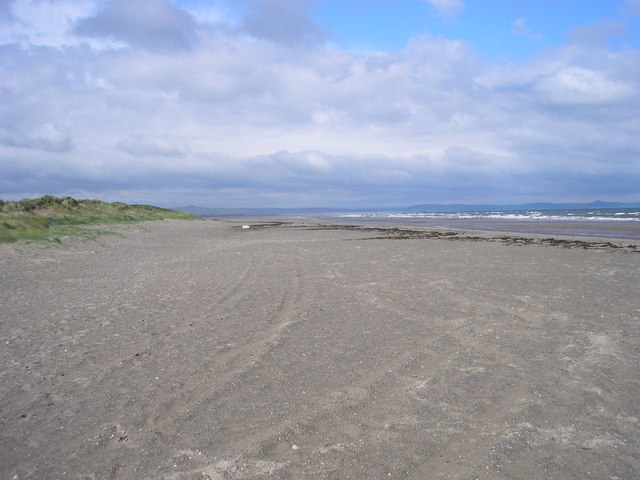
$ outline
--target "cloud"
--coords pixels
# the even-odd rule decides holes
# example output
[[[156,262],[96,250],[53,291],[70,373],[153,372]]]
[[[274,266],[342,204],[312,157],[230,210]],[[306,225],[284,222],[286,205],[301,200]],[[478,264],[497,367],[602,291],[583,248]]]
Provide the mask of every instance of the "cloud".
[[[568,66],[562,68],[550,76],[544,77],[537,81],[535,88],[540,94],[543,100],[557,104],[577,104],[586,105],[609,104],[623,101],[634,93],[631,86],[612,80],[601,72],[576,66]]]
[[[640,15],[640,0],[624,0],[623,5],[621,8],[621,12],[625,15],[630,17]]]
[[[627,25],[610,18],[604,18],[598,24],[578,27],[569,32],[569,36],[572,41],[577,44],[594,47],[599,47],[606,46],[608,40],[614,37],[626,36],[628,33]]]
[[[250,10],[244,21],[243,29],[253,37],[290,45],[305,45],[319,43],[327,38],[327,32],[312,22],[307,13],[307,9],[315,2],[311,0],[251,0],[250,5]]]
[[[512,28],[511,32],[513,35],[520,36],[531,39],[536,40],[542,40],[542,35],[533,31],[527,24],[527,20],[523,17],[519,17],[512,22]]]
[[[236,9],[239,5],[243,5],[247,0],[189,0],[185,1],[177,1],[172,3],[189,14],[199,26],[207,25],[224,26],[229,26],[234,28],[238,28],[242,22],[243,9]]]
[[[349,51],[323,45],[323,32],[311,23],[308,13],[314,2],[275,1],[249,2],[235,20],[217,3],[220,13],[194,15],[179,10],[181,3],[118,0],[84,7],[53,26],[51,36],[42,22],[41,38],[30,30],[11,30],[11,40],[0,46],[0,90],[3,94],[0,131],[0,192],[4,194],[43,193],[69,194],[171,205],[194,203],[214,206],[299,205],[365,206],[402,205],[432,201],[505,201],[589,197],[589,180],[600,188],[599,178],[605,178],[612,197],[638,198],[631,185],[640,183],[640,121],[636,113],[640,107],[640,54],[634,49],[612,52],[607,45],[584,40],[613,33],[616,25],[606,23],[600,32],[579,30],[571,44],[548,49],[537,55],[510,63],[482,60],[466,42],[427,35],[415,37],[402,49],[384,52]],[[151,9],[148,25],[135,23],[143,8]],[[53,3],[16,1],[40,8]]]
[[[141,157],[179,157],[185,154],[188,150],[180,144],[181,142],[177,140],[164,137],[149,138],[145,138],[137,136],[133,136],[121,140],[117,144],[117,148],[134,156]]]
[[[192,196],[243,190],[247,196],[248,205],[256,206],[260,199],[279,195],[291,205],[291,198],[309,198],[316,202],[337,206],[351,204],[359,197],[362,207],[383,201],[388,193],[412,195],[416,201],[427,188],[457,194],[464,185],[472,192],[476,191],[479,177],[490,183],[500,176],[495,173],[479,169],[477,164],[470,170],[465,163],[478,163],[479,153],[467,150],[448,154],[456,161],[447,163],[426,156],[396,157],[385,155],[333,155],[318,151],[305,151],[297,152],[283,151],[251,157],[237,158],[214,154],[197,154],[182,158],[179,163],[168,159],[123,158],[112,159],[111,164],[78,162],[68,172],[61,172],[53,166],[33,157],[20,165],[8,168],[3,188],[6,193],[16,190],[7,179],[20,179],[19,185],[24,189],[25,184],[36,190],[46,185],[68,190],[78,185],[96,192],[123,191],[135,187],[141,191],[187,189]],[[231,196],[226,199],[228,207],[237,203],[238,197]]]
[[[11,9],[12,0],[4,0],[0,1],[0,22],[8,22],[13,19],[13,15]]]
[[[69,152],[73,147],[73,143],[69,133],[51,124],[44,124],[34,128],[27,132],[21,132],[16,130],[6,129],[0,129],[0,143],[7,146],[61,153]]]
[[[448,17],[452,17],[457,15],[459,13],[464,9],[465,5],[463,0],[423,0],[430,4],[441,14]]]
[[[94,14],[97,8],[93,0],[14,0],[10,1],[0,0],[0,22],[4,24],[0,30],[0,44],[17,42],[23,45],[43,45],[59,47],[69,45],[77,45],[83,42],[69,32],[73,26],[78,20]],[[92,42],[95,47],[99,46],[99,42]]]
[[[105,38],[123,42],[129,45],[152,51],[167,51],[184,50],[190,48],[195,38],[195,23],[193,19],[188,13],[173,6],[169,0],[107,0],[102,10],[94,16],[80,20],[75,27],[74,32],[79,36]]]

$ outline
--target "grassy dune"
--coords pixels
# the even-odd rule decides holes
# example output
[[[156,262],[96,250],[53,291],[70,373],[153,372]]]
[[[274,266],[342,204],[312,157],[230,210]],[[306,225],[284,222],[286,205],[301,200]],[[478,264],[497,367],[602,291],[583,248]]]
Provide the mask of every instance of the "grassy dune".
[[[57,197],[48,195],[35,199],[24,199],[16,202],[0,200],[0,242],[10,242],[21,239],[46,239],[57,238],[63,235],[89,235],[97,231],[78,226],[134,222],[167,219],[179,219],[192,220],[198,217],[188,213],[146,205],[130,205],[119,202],[110,203],[97,200],[84,199],[80,201],[70,197]]]

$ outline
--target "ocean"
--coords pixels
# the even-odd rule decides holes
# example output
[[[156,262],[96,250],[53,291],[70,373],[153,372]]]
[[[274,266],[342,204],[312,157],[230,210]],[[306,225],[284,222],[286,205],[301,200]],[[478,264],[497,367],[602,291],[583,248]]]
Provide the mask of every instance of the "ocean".
[[[449,229],[462,229],[575,236],[586,236],[640,240],[640,208],[606,208],[604,209],[544,210],[502,210],[466,212],[401,212],[397,211],[363,212],[340,212],[311,215],[316,218],[326,220],[337,220],[347,223],[387,223],[422,226]]]

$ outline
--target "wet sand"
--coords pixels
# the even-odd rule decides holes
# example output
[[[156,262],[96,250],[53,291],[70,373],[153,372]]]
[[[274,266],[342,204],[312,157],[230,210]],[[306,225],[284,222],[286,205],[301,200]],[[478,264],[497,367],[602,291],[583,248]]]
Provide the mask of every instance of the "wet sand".
[[[450,218],[402,217],[398,218],[388,217],[337,217],[319,216],[319,219],[327,222],[375,226],[376,224],[397,226],[410,229],[419,228],[427,228],[453,230],[495,232],[509,232],[514,235],[526,235],[535,234],[558,236],[591,237],[618,239],[640,243],[640,221],[619,221],[601,219],[595,220],[567,220],[532,218],[527,219],[489,218]]]
[[[256,224],[245,230],[235,221],[167,221],[131,227],[118,236],[100,236],[96,241],[66,240],[60,245],[17,244],[0,246],[0,479],[388,479],[640,479],[640,300],[640,248],[624,241],[474,233],[285,223]]]

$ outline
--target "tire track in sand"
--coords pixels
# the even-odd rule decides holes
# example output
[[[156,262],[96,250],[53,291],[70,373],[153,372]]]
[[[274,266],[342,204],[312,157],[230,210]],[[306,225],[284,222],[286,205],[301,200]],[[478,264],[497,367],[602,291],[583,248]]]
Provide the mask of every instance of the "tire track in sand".
[[[285,421],[272,424],[269,428],[241,438],[237,442],[228,444],[225,454],[230,458],[235,457],[241,452],[248,458],[270,458],[283,463],[289,474],[311,475],[329,472],[335,465],[322,466],[327,454],[349,457],[348,451],[368,445],[372,448],[398,434],[393,431],[408,420],[393,409],[389,412],[385,404],[391,397],[401,404],[414,403],[418,399],[412,394],[421,377],[433,374],[447,364],[459,358],[460,344],[449,344],[465,327],[460,325],[449,329],[436,329],[431,325],[424,337],[425,341],[415,343],[379,368],[368,371],[355,382],[345,387],[341,396],[311,398],[305,411],[290,417]],[[397,318],[403,318],[427,328],[426,317],[403,303],[387,303],[384,298],[372,298],[370,305]],[[297,465],[291,449],[291,444],[304,445],[304,449],[314,451],[311,457],[318,460],[317,465],[304,469]],[[465,426],[462,419],[441,430],[449,435],[448,442],[456,441],[455,435]],[[405,451],[416,469],[422,467],[416,460],[420,456],[411,447]],[[416,418],[409,423],[418,430],[423,421]],[[364,443],[357,444],[356,440],[347,440],[356,433]],[[323,442],[331,436],[337,443],[328,445]],[[322,426],[334,424],[335,430],[324,430]],[[341,418],[340,427],[335,428],[336,418]],[[377,419],[369,412],[376,412],[382,416]],[[436,359],[438,364],[423,368]],[[389,426],[385,421],[400,421]],[[414,411],[418,411],[422,407],[418,405]],[[285,460],[291,457],[291,464]]]
[[[167,449],[166,438],[184,430],[183,424],[209,417],[216,401],[226,390],[243,381],[238,379],[259,365],[262,357],[282,341],[287,331],[303,319],[302,315],[296,319],[296,312],[303,313],[309,300],[309,285],[305,278],[286,266],[278,265],[278,275],[288,280],[274,285],[277,289],[273,294],[272,311],[266,313],[267,318],[255,325],[247,336],[247,340],[238,346],[202,352],[202,362],[196,366],[191,363],[189,371],[180,366],[188,376],[182,383],[162,386],[162,378],[158,379],[153,366],[154,359],[171,353],[172,348],[184,349],[178,342],[188,341],[188,337],[182,337],[182,333],[189,333],[188,327],[173,330],[172,334],[177,340],[170,342],[166,340],[151,346],[153,353],[149,358],[146,353],[135,356],[138,367],[132,368],[131,361],[123,362],[115,358],[94,380],[94,389],[123,392],[126,388],[131,394],[118,399],[101,426],[92,427],[98,440],[117,423],[128,432],[127,446],[143,445],[147,448]],[[239,278],[227,292],[203,308],[215,318],[217,314],[226,315],[237,309],[243,300],[250,300],[255,291],[264,291],[266,286],[274,286],[268,281],[274,277],[273,265],[265,261],[264,257],[247,257]],[[112,378],[127,378],[134,381],[135,388],[125,387],[123,383],[113,384]],[[83,453],[79,452],[78,459],[91,454],[91,448],[87,445]],[[193,347],[212,345],[212,342],[200,342],[196,339]],[[249,304],[243,308],[251,309],[253,305]],[[133,368],[135,375],[130,375]]]
[[[239,298],[247,291],[247,287],[252,283],[255,282],[255,273],[252,279],[252,272],[255,272],[256,266],[254,262],[247,262],[245,266],[242,270],[238,279],[233,286],[216,299],[209,307],[211,309],[218,309],[232,305],[238,302]],[[226,256],[229,253],[225,252]]]
[[[196,384],[184,388],[161,405],[156,415],[145,420],[145,430],[161,431],[179,429],[184,422],[195,421],[204,416],[210,415],[218,398],[239,382],[238,379],[255,368],[259,368],[262,358],[270,351],[282,342],[288,330],[303,320],[302,313],[309,302],[309,285],[305,278],[296,272],[287,276],[288,280],[282,287],[284,291],[277,305],[275,313],[268,323],[268,327],[258,332],[241,345],[216,353],[214,366],[206,365],[202,367],[196,376],[201,377],[207,372],[203,370],[210,370],[215,379],[212,386]],[[296,312],[300,312],[300,317],[296,318]],[[258,283],[246,281],[246,284]],[[231,301],[231,294],[226,301]]]
[[[414,373],[420,372],[423,367],[431,358],[431,350],[443,342],[442,335],[433,335],[429,342],[417,343],[403,351],[379,367],[365,372],[354,382],[344,384],[340,390],[329,394],[309,398],[305,410],[290,415],[284,420],[271,423],[267,428],[258,428],[237,437],[234,441],[226,438],[226,446],[222,458],[234,458],[241,454],[249,458],[277,458],[279,462],[291,452],[291,444],[305,444],[309,449],[315,441],[307,436],[318,425],[334,423],[337,416],[344,419],[344,426],[347,430],[352,427],[353,418],[360,418],[354,413],[371,410],[373,404],[382,404],[399,390],[398,384],[404,385],[409,372]],[[372,306],[379,310],[400,318],[412,317],[409,320],[425,327],[424,318],[414,311],[409,312],[397,306],[373,301]],[[326,445],[318,444],[317,451],[326,450]],[[330,433],[334,436],[341,434],[337,431]],[[433,328],[428,328],[429,332],[433,332]],[[426,332],[425,337],[432,336]]]
[[[260,335],[234,349],[224,356],[224,363],[226,367],[225,376],[233,376],[238,375],[260,361],[268,351],[276,346],[282,341],[287,330],[302,321],[302,312],[309,301],[310,295],[308,281],[297,272],[289,276],[283,296],[279,302],[274,317],[270,319],[268,328],[262,331]],[[300,318],[295,319],[296,311],[300,311]]]

